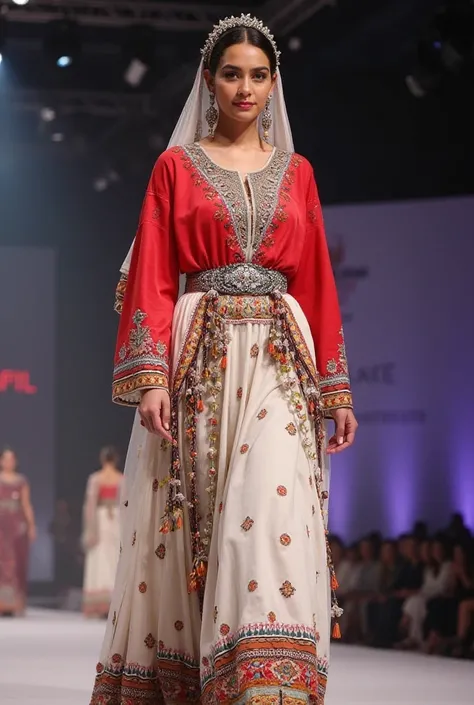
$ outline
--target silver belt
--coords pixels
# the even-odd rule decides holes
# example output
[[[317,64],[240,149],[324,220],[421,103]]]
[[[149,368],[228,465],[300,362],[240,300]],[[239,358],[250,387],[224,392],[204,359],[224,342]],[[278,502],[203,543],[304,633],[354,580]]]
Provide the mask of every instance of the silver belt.
[[[287,293],[287,277],[280,272],[251,263],[239,263],[202,271],[196,273],[188,274],[186,280],[186,293],[206,292],[214,289],[218,294],[229,295],[267,295],[276,291]]]

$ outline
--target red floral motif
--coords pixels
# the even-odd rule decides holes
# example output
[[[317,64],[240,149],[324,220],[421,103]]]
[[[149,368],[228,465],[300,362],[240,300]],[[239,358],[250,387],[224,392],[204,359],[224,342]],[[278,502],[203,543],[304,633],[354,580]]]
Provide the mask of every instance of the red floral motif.
[[[122,663],[122,658],[120,654],[116,653],[111,657],[112,663],[118,664],[117,663]]]
[[[326,491],[323,491],[321,494],[321,496],[323,500],[327,500],[329,495],[330,494]]]
[[[213,614],[214,623],[218,622],[217,621],[218,615],[218,608],[216,605],[214,608],[214,616]]]
[[[157,643],[156,639],[155,639],[151,633],[149,633],[145,639],[144,642],[147,647],[147,648],[151,649],[155,647]]]
[[[249,445],[247,444],[243,444],[240,449],[240,453],[243,454],[247,453],[249,449]]]
[[[258,413],[257,418],[260,420],[264,419],[268,413],[266,409],[263,409]]]
[[[251,348],[250,352],[250,356],[253,358],[255,358],[258,356],[259,352],[259,347],[257,343],[254,343]]]
[[[296,435],[297,431],[295,424],[292,422],[290,422],[285,428],[290,435],[292,436]]]
[[[155,551],[156,556],[161,559],[164,559],[166,554],[166,548],[164,544],[162,542],[157,548]]]
[[[248,584],[248,591],[250,592],[254,592],[258,587],[258,582],[254,580],[251,580]]]
[[[278,495],[283,497],[287,495],[287,489],[285,486],[281,485],[280,484],[277,488],[277,491]]]
[[[183,621],[177,620],[174,625],[176,630],[179,631],[181,631],[184,627]]]
[[[291,544],[291,537],[287,534],[282,534],[280,537],[280,542],[283,546],[287,546]]]
[[[242,399],[243,394],[243,390],[242,387],[239,387],[237,391],[237,397],[239,400]]]
[[[203,657],[202,660],[202,662],[203,666],[208,667],[210,662],[209,663],[209,659],[207,657]]]
[[[145,582],[141,582],[138,587],[140,593],[145,594],[147,590],[147,585]]]
[[[220,625],[220,630],[219,630],[222,636],[226,636],[230,631],[230,626],[224,623]]]
[[[293,596],[296,591],[296,590],[288,580],[286,580],[279,589],[281,594],[286,598],[291,598],[289,597]]]
[[[104,670],[104,668],[103,664],[99,662],[96,666],[96,672],[97,674],[101,674]]]
[[[245,531],[249,531],[252,527],[254,524],[254,520],[247,516],[243,523],[241,524],[241,528]]]
[[[219,507],[219,513],[222,513],[223,509],[223,504],[224,503],[220,502]]]
[[[276,620],[276,614],[272,611],[271,610],[268,614],[268,619],[270,623],[274,623]]]
[[[158,479],[154,478],[152,486],[153,492],[157,492],[159,488],[159,483]]]
[[[132,541],[132,546],[134,546],[136,542],[136,540],[137,532],[135,531],[133,532]]]

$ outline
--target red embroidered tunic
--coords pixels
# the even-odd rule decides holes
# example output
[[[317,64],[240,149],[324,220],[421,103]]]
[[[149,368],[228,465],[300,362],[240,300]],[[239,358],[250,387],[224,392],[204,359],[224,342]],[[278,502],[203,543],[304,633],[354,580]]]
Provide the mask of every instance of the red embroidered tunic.
[[[145,195],[128,278],[122,277],[117,288],[116,310],[121,313],[115,360],[113,398],[117,403],[134,404],[140,402],[140,391],[150,388],[169,388],[169,355],[173,312],[178,295],[180,273],[188,274],[245,261],[282,272],[288,279],[288,291],[299,303],[308,320],[314,340],[323,402],[326,411],[352,405],[339,304],[325,236],[320,204],[311,164],[301,156],[275,149],[262,170],[248,174],[246,183],[238,172],[225,169],[215,164],[198,143],[166,150],[157,160]]]

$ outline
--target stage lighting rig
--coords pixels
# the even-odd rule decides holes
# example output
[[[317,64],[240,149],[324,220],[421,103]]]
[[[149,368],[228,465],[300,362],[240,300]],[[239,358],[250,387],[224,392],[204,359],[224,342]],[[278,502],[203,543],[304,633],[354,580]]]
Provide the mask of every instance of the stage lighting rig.
[[[415,97],[423,97],[431,91],[437,89],[448,77],[461,74],[472,69],[474,62],[474,0],[453,0],[451,3],[440,8],[418,43],[417,51],[418,57],[418,62],[413,72],[406,77],[405,81],[408,88]]]
[[[66,68],[75,62],[80,55],[82,46],[80,34],[79,26],[76,22],[65,19],[61,19],[49,23],[44,43],[45,54],[60,68]]]
[[[155,63],[156,33],[153,27],[137,25],[129,28],[123,47],[123,53],[127,63],[127,67],[124,74],[124,80],[130,85],[135,87],[140,85],[148,71],[153,68]]]

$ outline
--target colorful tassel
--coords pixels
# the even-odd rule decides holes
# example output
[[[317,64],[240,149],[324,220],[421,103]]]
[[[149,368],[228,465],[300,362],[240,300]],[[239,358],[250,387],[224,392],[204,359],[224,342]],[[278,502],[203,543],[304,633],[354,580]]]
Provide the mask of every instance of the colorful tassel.
[[[338,582],[335,574],[333,574],[331,578],[331,586],[332,590],[336,590],[339,588],[339,584]]]
[[[224,355],[221,360],[221,361],[220,365],[221,369],[225,370],[227,366],[227,357],[228,356]]]
[[[332,633],[332,637],[335,639],[341,639],[341,634],[340,627],[338,622],[336,622],[333,627]]]

